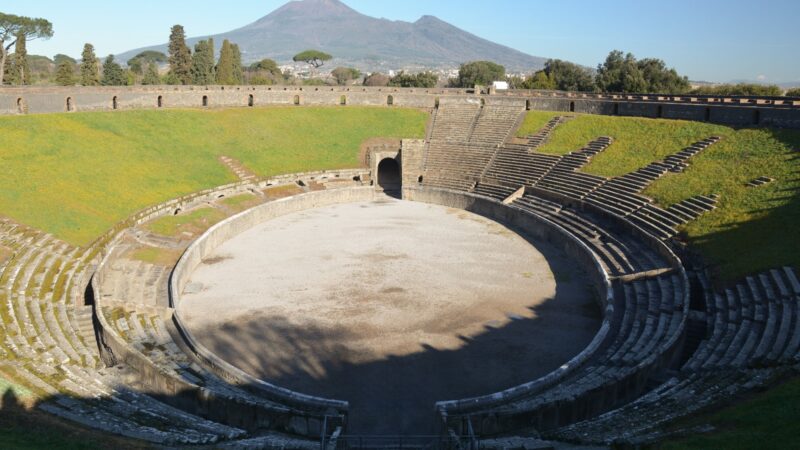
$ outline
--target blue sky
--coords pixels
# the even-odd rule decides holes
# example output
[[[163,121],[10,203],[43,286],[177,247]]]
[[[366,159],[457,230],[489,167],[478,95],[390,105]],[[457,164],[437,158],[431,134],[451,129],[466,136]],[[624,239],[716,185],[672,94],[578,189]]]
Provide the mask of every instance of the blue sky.
[[[800,82],[800,34],[795,23],[800,14],[800,0],[672,0],[668,1],[634,0],[603,1],[599,0],[494,0],[490,2],[465,0],[343,0],[348,5],[364,14],[396,20],[413,21],[426,14],[436,16],[474,34],[534,55],[565,59],[589,66],[597,66],[613,48],[633,53],[638,57],[659,57],[693,80],[724,81],[745,79],[769,82]],[[28,52],[52,56],[58,52],[78,57],[84,42],[93,42],[99,55],[118,53],[135,48],[165,42],[172,24],[183,24],[189,36],[204,35],[228,31],[254,21],[283,4],[287,0],[229,0],[221,1],[138,0],[127,2],[104,0],[13,0],[0,7],[1,12],[48,18],[54,25],[55,35],[50,41],[34,41],[28,44]]]

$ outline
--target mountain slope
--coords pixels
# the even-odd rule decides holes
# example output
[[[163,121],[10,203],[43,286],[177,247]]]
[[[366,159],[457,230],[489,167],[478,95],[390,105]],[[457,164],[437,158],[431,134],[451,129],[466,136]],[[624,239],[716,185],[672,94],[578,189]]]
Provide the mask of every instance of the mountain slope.
[[[505,65],[508,70],[531,70],[541,68],[546,59],[532,56],[481,38],[431,16],[424,16],[415,22],[395,21],[370,17],[353,10],[338,0],[301,0],[290,2],[257,21],[236,30],[212,36],[218,49],[224,38],[240,45],[245,63],[268,57],[281,62],[290,61],[294,54],[309,48],[320,49],[333,55],[337,60],[334,64],[351,64],[366,69],[375,69],[384,64],[387,68],[452,66],[468,61],[486,59]],[[123,62],[144,50],[166,51],[166,44],[134,50],[118,55]],[[190,46],[206,36],[187,39]]]

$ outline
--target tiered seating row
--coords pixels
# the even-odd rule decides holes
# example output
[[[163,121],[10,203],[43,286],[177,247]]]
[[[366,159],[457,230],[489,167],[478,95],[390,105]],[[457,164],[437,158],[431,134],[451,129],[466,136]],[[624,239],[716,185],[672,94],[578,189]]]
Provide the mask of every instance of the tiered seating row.
[[[210,443],[239,436],[242,431],[189,415],[141,394],[118,387],[121,373],[111,373],[99,367],[96,352],[87,346],[80,328],[86,314],[83,307],[74,304],[75,296],[70,293],[89,266],[88,261],[94,257],[92,250],[79,250],[48,235],[2,220],[0,224],[0,241],[4,247],[12,249],[15,253],[3,266],[0,276],[0,298],[2,302],[2,371],[16,381],[28,387],[43,399],[40,408],[53,414],[111,432],[167,445],[179,444]]]
[[[649,385],[651,375],[672,363],[684,331],[688,313],[688,288],[683,272],[670,269],[671,262],[639,242],[637,238],[612,227],[604,227],[602,218],[570,210],[557,203],[527,193],[511,204],[545,218],[564,228],[590,247],[611,273],[619,276],[613,283],[615,293],[612,326],[602,350],[568,375],[523,397],[481,410],[465,411],[475,432],[486,434],[532,426],[538,430],[552,429],[597,415],[633,400]]]
[[[717,403],[728,401],[734,396],[767,385],[776,375],[775,370],[763,369],[750,369],[716,373],[699,373],[686,376],[674,377],[629,404],[591,419],[545,433],[547,438],[561,441],[609,445],[615,444],[624,445],[650,444],[670,434],[661,427],[679,418],[685,417]]]
[[[685,319],[685,303],[683,283],[678,275],[668,274],[630,283],[617,283],[616,289],[623,293],[619,310],[623,316],[617,320],[617,328],[610,333],[611,343],[604,352],[600,352],[582,367],[549,389],[491,410],[488,414],[495,414],[500,422],[504,420],[503,416],[522,416],[538,430],[552,429],[579,420],[595,416],[616,406],[637,397],[646,384],[651,371],[660,367],[662,355],[670,355],[675,346]],[[563,408],[568,403],[574,403],[570,413],[551,414],[553,407]]]
[[[424,184],[436,187],[467,191],[472,189],[498,148],[431,141],[428,145],[424,178]]]
[[[434,118],[430,140],[435,140],[449,142],[467,142],[476,119],[480,111],[480,105],[474,104],[446,104],[437,108]]]
[[[784,267],[748,277],[733,287],[714,293],[705,274],[697,273],[698,283],[706,299],[707,334],[678,374],[632,403],[594,418],[565,427],[550,434],[551,438],[584,443],[617,443],[632,444],[652,442],[663,435],[662,425],[718,402],[729,400],[733,396],[768,384],[770,380],[781,377],[790,367],[800,362],[800,282],[794,268]]]
[[[599,137],[580,150],[562,156],[551,169],[533,185],[538,188],[556,192],[578,200],[582,199],[606,181],[605,178],[584,173],[577,171],[590,161],[592,157],[606,149],[612,142],[611,137]]]
[[[565,228],[591,248],[598,256],[608,273],[618,276],[635,274],[644,272],[662,270],[668,267],[661,257],[643,245],[635,238],[626,234],[598,227],[602,220],[584,213],[579,213],[565,208],[558,203],[540,198],[530,193],[526,194],[511,204],[540,215]]]
[[[503,201],[519,189],[488,180],[484,179],[476,185],[473,190],[473,193],[493,198],[502,201]]]
[[[525,111],[520,107],[487,105],[482,107],[469,138],[470,143],[478,145],[496,146],[505,142],[513,130],[517,122],[521,120]]]

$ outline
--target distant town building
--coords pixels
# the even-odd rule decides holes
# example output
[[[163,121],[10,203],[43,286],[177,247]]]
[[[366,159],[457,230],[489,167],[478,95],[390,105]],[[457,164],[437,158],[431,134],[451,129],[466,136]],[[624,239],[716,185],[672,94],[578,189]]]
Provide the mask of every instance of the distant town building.
[[[492,88],[495,90],[508,90],[509,88],[508,82],[504,81],[494,81],[492,84]]]

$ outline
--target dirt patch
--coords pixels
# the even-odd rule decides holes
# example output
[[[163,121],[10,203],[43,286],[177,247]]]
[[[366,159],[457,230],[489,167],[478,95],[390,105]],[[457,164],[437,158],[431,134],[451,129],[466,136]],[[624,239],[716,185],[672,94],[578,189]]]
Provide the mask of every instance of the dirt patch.
[[[302,193],[303,189],[299,186],[295,184],[286,184],[284,185],[273,186],[267,188],[262,191],[270,200],[278,199],[288,197]]]
[[[310,181],[312,182],[307,183],[307,186],[310,191],[320,191],[328,189],[325,185],[325,184],[318,182],[314,181]]]

